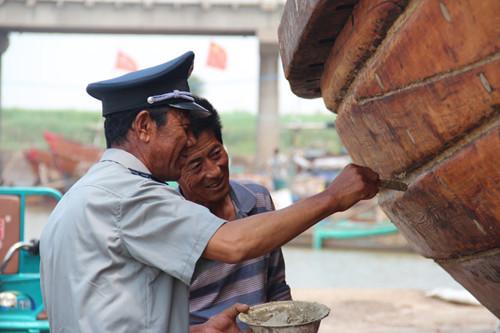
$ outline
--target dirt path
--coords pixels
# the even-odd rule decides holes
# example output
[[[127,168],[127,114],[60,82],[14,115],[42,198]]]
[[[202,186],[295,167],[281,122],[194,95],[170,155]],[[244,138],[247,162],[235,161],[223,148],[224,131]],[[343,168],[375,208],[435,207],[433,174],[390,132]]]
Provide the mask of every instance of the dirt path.
[[[407,289],[292,289],[294,299],[320,302],[331,308],[331,314],[322,321],[319,333],[494,333],[499,321],[493,314],[481,306],[458,305],[426,297],[423,291]]]

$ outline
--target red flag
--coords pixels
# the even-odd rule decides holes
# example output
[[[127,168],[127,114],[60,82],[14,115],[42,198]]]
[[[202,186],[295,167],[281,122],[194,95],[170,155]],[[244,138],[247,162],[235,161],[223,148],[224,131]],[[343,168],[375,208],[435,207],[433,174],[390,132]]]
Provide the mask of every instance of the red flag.
[[[207,66],[210,66],[219,69],[224,70],[226,67],[227,59],[227,55],[225,50],[219,45],[213,42],[211,42],[209,46],[209,50],[207,60]]]
[[[138,70],[138,67],[135,61],[128,55],[121,51],[119,51],[118,50],[115,64],[115,68],[122,70],[129,71],[129,72]]]

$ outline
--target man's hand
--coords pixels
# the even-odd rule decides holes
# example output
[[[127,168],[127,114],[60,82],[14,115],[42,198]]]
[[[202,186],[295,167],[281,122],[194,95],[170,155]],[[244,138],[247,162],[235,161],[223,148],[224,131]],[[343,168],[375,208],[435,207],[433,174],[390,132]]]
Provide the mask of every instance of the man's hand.
[[[244,304],[236,303],[222,312],[211,318],[206,322],[204,324],[194,325],[190,327],[190,333],[241,333],[240,329],[236,323],[236,316],[240,313],[245,313],[249,310],[249,306]]]
[[[369,199],[375,196],[378,192],[379,175],[369,168],[352,164],[348,164],[343,170],[334,180],[326,190],[328,192],[334,196],[337,211],[343,211],[349,208],[360,200]]]

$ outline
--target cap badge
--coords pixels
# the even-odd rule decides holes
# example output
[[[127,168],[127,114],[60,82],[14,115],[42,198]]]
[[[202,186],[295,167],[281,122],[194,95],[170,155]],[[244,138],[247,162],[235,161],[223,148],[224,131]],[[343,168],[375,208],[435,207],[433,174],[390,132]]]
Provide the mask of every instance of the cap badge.
[[[175,91],[159,95],[149,96],[147,99],[148,104],[154,104],[154,103],[170,99],[183,99],[192,102],[195,100],[190,92],[185,91],[173,90]]]

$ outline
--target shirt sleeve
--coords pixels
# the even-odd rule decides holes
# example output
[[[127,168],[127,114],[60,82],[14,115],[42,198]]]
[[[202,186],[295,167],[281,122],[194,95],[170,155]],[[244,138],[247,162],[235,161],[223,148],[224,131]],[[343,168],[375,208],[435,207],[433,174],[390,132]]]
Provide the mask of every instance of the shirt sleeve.
[[[168,187],[160,185],[150,185],[137,193],[126,198],[122,198],[117,226],[124,246],[131,256],[143,263],[157,268],[189,285],[197,262],[212,236],[225,221],[212,214],[206,208],[186,200]]]

